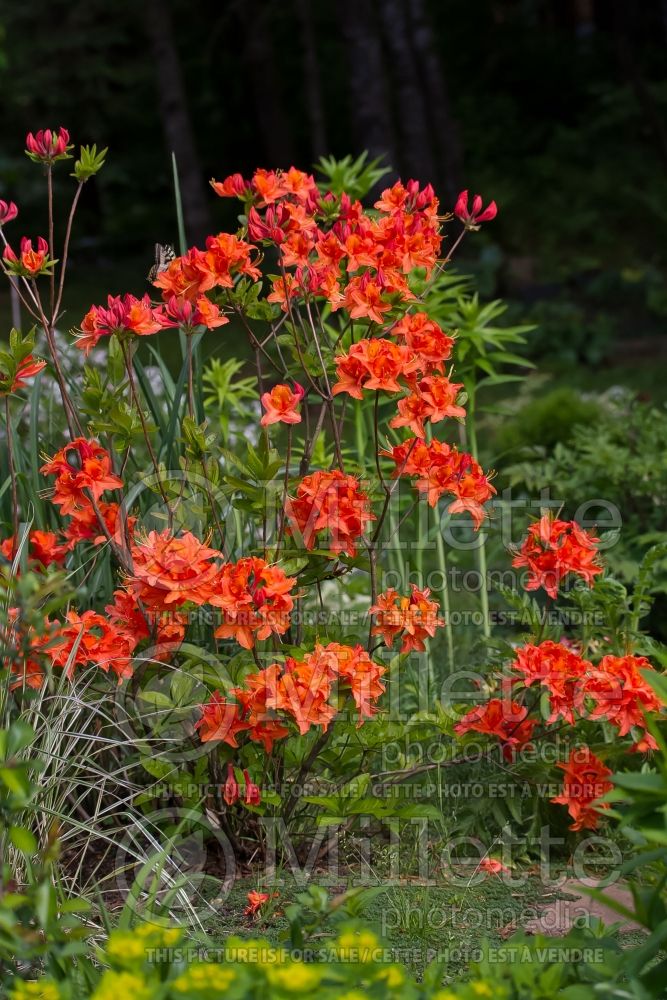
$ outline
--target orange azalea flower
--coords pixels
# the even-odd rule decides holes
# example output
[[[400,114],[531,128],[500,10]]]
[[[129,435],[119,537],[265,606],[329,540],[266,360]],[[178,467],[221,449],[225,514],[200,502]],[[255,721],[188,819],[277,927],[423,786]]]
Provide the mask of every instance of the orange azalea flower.
[[[29,557],[31,561],[40,563],[44,567],[54,564],[63,565],[69,550],[68,545],[60,543],[55,533],[35,529],[29,532],[28,545]],[[7,560],[12,561],[16,552],[16,539],[12,536],[0,543],[0,552]]]
[[[478,866],[478,869],[490,874],[497,876],[506,873],[511,873],[511,869],[495,858],[487,857],[482,858]]]
[[[529,579],[524,588],[529,591],[543,587],[551,598],[556,598],[560,584],[571,573],[582,578],[590,588],[593,584],[595,576],[603,572],[603,567],[599,564],[597,547],[599,539],[587,533],[574,521],[567,522],[555,519],[550,511],[529,527],[527,536],[512,563],[516,567],[529,567]]]
[[[245,181],[240,173],[235,173],[227,177],[221,182],[212,179],[210,182],[212,189],[221,197],[232,197],[243,198],[247,196],[250,190],[250,182]]]
[[[384,315],[392,309],[391,304],[382,297],[385,290],[384,286],[380,285],[377,280],[372,278],[367,272],[362,275],[351,279],[346,286],[343,298],[343,305],[348,311],[351,319],[367,318],[379,324],[384,323]]]
[[[252,177],[251,184],[253,190],[259,197],[259,204],[263,206],[271,204],[281,198],[288,193],[288,189],[280,172],[266,170],[261,168],[256,170]]]
[[[288,274],[284,277],[277,277],[272,280],[272,290],[267,297],[267,302],[274,302],[280,305],[283,312],[287,312],[289,300],[298,296],[299,292],[299,286],[294,275]]]
[[[549,640],[537,645],[527,644],[516,649],[516,659],[512,665],[513,670],[520,671],[526,688],[537,682],[549,691],[550,713],[546,723],[550,724],[560,718],[571,724],[575,723],[574,710],[580,703],[582,687],[585,678],[592,669],[592,665],[566,646]]]
[[[444,376],[428,376],[417,382],[417,391],[426,402],[428,407],[428,415],[431,422],[436,423],[448,417],[465,418],[465,411],[463,407],[456,405],[456,400],[459,392],[463,387],[463,383],[454,383]]]
[[[386,189],[382,192],[380,200],[376,201],[374,207],[381,211],[392,214],[401,213],[406,209],[410,211],[423,210],[430,207],[437,209],[437,201],[433,187],[430,183],[420,190],[418,181],[414,180],[408,181],[405,187],[399,179],[391,188]]]
[[[301,266],[306,265],[314,244],[314,239],[309,233],[299,232],[289,233],[281,245],[281,259],[284,267]]]
[[[241,706],[243,719],[247,723],[248,735],[252,741],[262,743],[267,754],[271,753],[274,742],[289,735],[289,728],[278,718],[275,706],[278,700],[279,675],[281,669],[278,664],[273,664],[264,670],[249,674],[244,678],[243,687],[235,688],[232,692]]]
[[[327,548],[335,554],[346,553],[352,557],[356,554],[356,540],[362,537],[367,523],[376,519],[369,511],[369,498],[361,490],[357,480],[336,470],[326,472],[319,471],[304,478],[298,485],[296,499],[288,498],[285,508],[289,524],[288,529],[292,535],[298,531],[306,548],[311,549],[315,547],[316,535],[328,534]]]
[[[452,383],[446,376],[428,376],[414,383],[414,391],[408,396],[398,401],[398,416],[390,420],[390,427],[397,428],[405,426],[410,428],[416,437],[425,438],[424,420],[428,419],[433,423],[439,422],[449,416],[459,418],[466,416],[464,408],[456,404],[457,394],[464,384]]]
[[[269,392],[264,393],[261,398],[262,405],[266,411],[260,422],[263,427],[277,422],[296,424],[301,422],[301,416],[297,411],[297,407],[305,395],[304,389],[299,383],[295,383],[294,391],[290,390],[289,386],[284,384],[277,385]]]
[[[454,341],[424,312],[408,313],[390,328],[390,334],[402,339],[410,350],[421,359],[423,370],[443,371],[443,363],[451,357]]]
[[[313,176],[292,166],[282,176],[283,183],[289,194],[294,196],[299,200],[303,202],[307,202],[313,199],[320,199],[319,190]]]
[[[119,684],[124,678],[132,675],[132,653],[136,642],[129,636],[118,629],[110,620],[91,610],[80,615],[73,610],[66,613],[66,622],[58,624],[55,638],[51,638],[44,652],[51,660],[53,666],[65,669],[66,676],[71,679],[77,666],[97,666],[107,673],[111,670],[117,675]]]
[[[612,773],[593,753],[587,745],[571,750],[569,761],[557,765],[564,773],[563,789],[561,794],[551,799],[552,803],[566,805],[570,815],[574,821],[570,826],[571,830],[595,830],[599,823],[599,809],[609,809],[609,804],[597,801],[613,787],[608,779]]]
[[[240,239],[234,234],[220,233],[216,236],[209,236],[206,241],[207,251],[205,257],[206,265],[213,279],[213,285],[218,287],[229,288],[233,287],[233,274],[243,274],[249,277],[254,281],[259,280],[261,273],[250,256],[257,251],[256,247]]]
[[[49,245],[43,237],[37,237],[37,249],[33,251],[32,242],[29,238],[23,237],[20,244],[20,254],[17,256],[13,249],[7,243],[3,253],[3,259],[8,273],[20,276],[34,278],[43,273],[52,269],[57,262],[49,257]]]
[[[217,328],[228,323],[228,318],[220,312],[219,307],[204,295],[199,295],[194,301],[184,297],[179,298],[173,295],[167,299],[166,306],[160,308],[155,312],[160,315],[163,327],[182,327],[190,331],[199,326],[203,326],[209,329]]]
[[[190,601],[198,605],[206,604],[211,597],[213,587],[219,572],[218,566],[213,561],[221,553],[208,547],[187,531],[176,537],[167,528],[160,532],[152,531],[139,542],[133,545],[131,550],[133,573],[126,581],[127,590],[150,610],[167,609]]]
[[[442,495],[448,493],[454,497],[454,502],[450,504],[450,513],[467,512],[471,515],[475,529],[479,531],[485,515],[483,505],[496,491],[479,464],[472,456],[436,439],[427,444],[414,437],[381,454],[393,459],[396,467],[393,476],[404,475],[418,477],[415,484],[418,491],[426,494],[430,506],[435,506]]]
[[[75,344],[87,354],[96,346],[101,337],[110,335],[125,336],[129,335],[144,336],[155,334],[163,327],[159,311],[154,309],[147,294],[140,299],[130,294],[122,296],[108,296],[107,307],[93,305],[82,321],[77,339]]]
[[[225,701],[216,689],[211,696],[209,702],[201,706],[202,716],[195,724],[195,730],[200,730],[200,738],[202,742],[221,741],[234,748],[238,747],[237,737],[238,733],[248,730],[249,725],[241,719],[239,705]]]
[[[126,536],[133,537],[137,518],[133,516],[129,516],[122,506],[114,502],[99,501],[97,507],[106,527],[107,533],[102,529],[97,514],[91,504],[86,508],[72,511],[71,520],[63,532],[68,541],[70,549],[81,542],[90,541],[95,545],[102,545],[108,541],[107,534],[112,538],[116,545],[124,547]]]
[[[527,708],[514,701],[492,699],[482,705],[476,707],[466,714],[454,727],[454,733],[459,737],[470,731],[496,736],[502,745],[503,755],[510,760],[515,751],[526,745],[531,737],[536,721],[527,718],[528,712]]]
[[[258,912],[265,903],[271,898],[271,894],[255,891],[250,891],[247,895],[248,905],[244,911],[244,915],[253,917],[257,916]],[[277,896],[278,894],[274,892],[273,896]]]
[[[34,358],[31,353],[18,364],[17,369],[10,384],[8,377],[0,373],[0,395],[7,395],[13,393],[26,386],[26,380],[33,377],[46,367],[46,362],[42,360]]]
[[[13,662],[11,665],[11,674],[13,678],[8,688],[12,691],[21,688],[28,687],[34,690],[39,690],[43,686],[45,677],[44,670],[36,660],[28,658],[21,662]]]
[[[4,650],[0,665],[9,671],[11,678],[9,685],[10,690],[28,687],[37,691],[43,686],[45,675],[45,664],[44,651],[57,631],[57,626],[51,625],[46,618],[44,634],[37,635],[34,631],[27,632],[18,608],[8,608],[7,621],[0,628],[0,641]]]
[[[192,300],[198,299],[204,292],[214,287],[215,279],[208,267],[205,252],[196,248],[191,248],[183,255],[174,259],[167,268],[159,272],[152,283],[161,290],[163,298],[168,301],[173,297],[179,300],[185,299]]]
[[[287,657],[284,672],[277,686],[275,698],[272,702],[272,707],[283,710],[292,716],[297,724],[301,735],[307,733],[311,726],[321,725],[325,731],[336,714],[336,708],[328,703],[333,676],[328,662],[317,655],[317,650],[301,662]]]
[[[642,671],[653,671],[652,665],[645,657],[629,655],[623,656],[605,655],[597,667],[588,673],[582,693],[586,697],[592,698],[595,704],[588,717],[592,719],[604,719],[617,727],[620,736],[625,736],[636,728],[644,733],[633,745],[633,749],[643,751],[658,748],[653,736],[646,731],[645,713],[650,712],[661,712],[662,705],[659,698],[643,675]]]
[[[295,578],[287,577],[283,570],[276,566],[271,566],[259,557],[246,557],[235,563],[226,564],[215,579],[208,597],[208,603],[223,610],[223,622],[213,634],[218,638],[232,638],[246,649],[252,649],[256,641],[265,639],[273,633],[280,635],[288,629],[294,601],[290,593],[296,582]]]
[[[425,439],[424,421],[429,417],[429,407],[425,399],[419,393],[413,393],[398,401],[398,415],[389,421],[389,426],[393,428],[407,427],[417,438]]]
[[[316,244],[316,255],[323,264],[329,266],[333,266],[337,269],[340,262],[345,256],[345,248],[334,232],[320,232]]]
[[[373,705],[385,690],[385,685],[380,679],[386,671],[384,667],[374,661],[359,643],[353,647],[330,642],[323,650],[325,653],[335,652],[337,657],[339,684],[344,688],[349,687],[359,715],[357,728],[363,724],[364,719],[372,717],[377,710]]]
[[[90,509],[91,504],[89,493],[97,502],[106,490],[122,488],[124,482],[112,472],[111,458],[108,452],[94,439],[76,438],[57,453],[39,469],[44,474],[57,476],[54,486],[53,503],[60,507],[62,514],[74,514],[80,511]]]
[[[184,639],[187,622],[187,616],[171,612],[164,615],[151,613],[141,609],[134,598],[128,591],[119,589],[113,592],[114,602],[106,606],[105,610],[113,624],[123,633],[133,640],[135,645],[144,640],[153,639],[154,645],[145,653],[146,657],[150,652],[150,660],[167,661],[171,653]]]
[[[426,639],[434,636],[437,628],[445,625],[444,621],[437,616],[439,606],[437,602],[429,599],[430,592],[428,588],[421,590],[413,583],[410,597],[403,597],[391,588],[379,596],[375,605],[370,608],[370,614],[376,614],[376,623],[372,630],[372,635],[382,635],[385,645],[391,647],[397,635],[403,633],[401,654],[413,650],[424,652]]]
[[[313,726],[321,726],[325,731],[337,712],[337,700],[330,701],[336,683],[339,690],[350,692],[359,713],[358,725],[375,713],[375,703],[385,689],[381,678],[385,671],[384,667],[374,662],[360,645],[352,647],[330,642],[326,647],[319,645],[300,662],[288,656],[283,667],[276,662],[263,670],[248,674],[244,677],[242,685],[231,690],[237,704],[225,703],[216,692],[202,709],[203,717],[195,726],[201,730],[201,741],[221,739],[233,746],[237,745],[235,736],[238,732],[247,731],[250,740],[262,743],[266,753],[270,753],[275,741],[288,736],[290,731],[285,722],[293,720],[303,736]],[[256,805],[258,793],[249,792]]]
[[[335,358],[339,380],[332,388],[332,394],[346,392],[358,399],[362,398],[362,388],[399,392],[402,388],[398,381],[400,377],[406,378],[419,369],[419,359],[407,348],[387,339],[376,338],[361,340],[352,345],[347,354]]]

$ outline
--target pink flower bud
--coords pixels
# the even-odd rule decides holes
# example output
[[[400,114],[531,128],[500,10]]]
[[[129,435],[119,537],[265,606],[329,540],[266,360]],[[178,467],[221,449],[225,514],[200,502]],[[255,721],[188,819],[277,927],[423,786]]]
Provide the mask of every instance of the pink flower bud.
[[[16,218],[18,214],[18,210],[16,204],[12,202],[7,202],[1,199],[0,200],[0,226]]]
[[[57,160],[68,156],[70,132],[61,126],[56,133],[50,129],[40,130],[34,135],[30,132],[26,137],[26,153],[33,161],[50,164]]]
[[[487,207],[483,210],[483,202],[481,197],[478,193],[474,196],[471,209],[468,208],[468,191],[465,190],[460,193],[454,208],[454,215],[461,220],[466,228],[476,228],[483,222],[490,221],[497,216],[497,206],[495,201],[490,202]]]
[[[234,769],[232,764],[228,762],[227,769],[227,778],[223,787],[223,797],[226,804],[230,806],[238,801],[240,792],[239,787],[234,774]]]
[[[243,773],[245,784],[245,796],[244,801],[246,805],[258,806],[261,802],[261,793],[259,787],[251,781],[248,770],[244,770]]]

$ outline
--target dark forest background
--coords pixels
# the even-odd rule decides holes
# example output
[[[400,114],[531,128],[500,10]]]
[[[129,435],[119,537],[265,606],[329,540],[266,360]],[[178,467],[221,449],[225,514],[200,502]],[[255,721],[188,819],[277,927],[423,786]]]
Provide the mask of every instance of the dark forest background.
[[[572,357],[593,364],[606,360],[630,336],[636,352],[658,350],[667,315],[664,275],[667,259],[667,0],[221,0],[0,0],[0,75],[3,115],[0,157],[0,197],[16,199],[22,211],[21,231],[35,235],[43,230],[40,179],[21,151],[25,131],[66,124],[74,141],[109,146],[108,164],[98,181],[87,185],[74,248],[74,308],[96,286],[92,301],[107,292],[142,289],[143,271],[135,273],[138,260],[150,264],[153,242],[176,240],[169,151],[177,154],[190,241],[234,222],[234,206],[213,197],[207,179],[261,166],[310,168],[322,154],[382,154],[395,173],[434,183],[444,208],[451,207],[460,188],[468,187],[498,201],[500,214],[462,258],[476,272],[482,293],[508,296],[516,313],[538,320],[543,353],[566,341]]]

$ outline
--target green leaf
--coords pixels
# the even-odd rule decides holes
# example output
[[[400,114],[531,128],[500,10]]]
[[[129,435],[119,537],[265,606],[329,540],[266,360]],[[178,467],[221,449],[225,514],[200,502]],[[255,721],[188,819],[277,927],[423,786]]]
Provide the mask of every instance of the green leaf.
[[[37,851],[38,847],[36,839],[32,832],[25,827],[17,826],[11,826],[9,829],[9,838],[12,844],[22,853],[27,856],[34,855]]]

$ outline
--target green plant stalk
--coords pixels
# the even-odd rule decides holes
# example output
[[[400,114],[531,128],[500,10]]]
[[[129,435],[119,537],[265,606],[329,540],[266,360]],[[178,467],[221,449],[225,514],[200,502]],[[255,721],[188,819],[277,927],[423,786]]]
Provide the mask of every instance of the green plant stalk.
[[[482,627],[485,638],[490,638],[491,630],[487,583],[487,565],[485,536],[483,536],[477,549],[477,557],[478,567],[481,579],[480,597],[483,620]],[[466,427],[470,451],[474,459],[478,461],[478,454],[475,422],[474,391],[469,393],[470,404],[466,421]]]
[[[444,542],[442,535],[440,522],[436,526],[436,548],[438,568],[442,576],[443,584],[441,591],[441,602],[447,624],[445,633],[447,646],[447,657],[450,675],[454,669],[454,645],[453,634],[450,622],[451,616],[451,605],[449,589],[447,563]],[[431,442],[433,435],[430,423],[427,428],[427,440]]]
[[[443,585],[441,591],[442,604],[446,625],[445,631],[447,647],[447,657],[449,673],[453,673],[454,667],[454,648],[453,631],[451,625],[451,607],[449,591],[447,564],[444,543],[439,524],[436,531],[436,546],[438,566],[443,578]]]
[[[11,485],[12,520],[14,541],[12,549],[12,558],[18,544],[19,524],[19,512],[16,473],[14,458],[13,435],[10,410],[9,395],[5,395],[5,413],[7,433],[7,446],[8,462]]]

